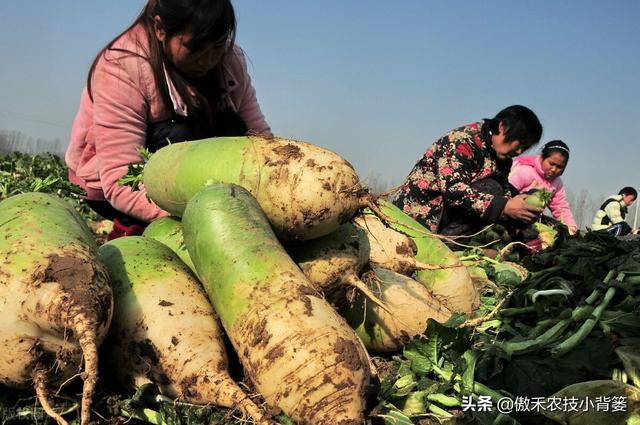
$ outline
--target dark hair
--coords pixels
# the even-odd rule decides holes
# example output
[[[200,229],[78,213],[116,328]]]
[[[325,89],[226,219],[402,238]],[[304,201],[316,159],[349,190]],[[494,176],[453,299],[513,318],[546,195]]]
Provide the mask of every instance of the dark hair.
[[[159,16],[162,22],[162,27],[168,38],[180,33],[189,32],[192,36],[187,45],[192,52],[197,51],[210,44],[216,44],[235,38],[236,21],[233,7],[229,0],[151,0],[150,3],[156,3],[152,13],[146,17],[152,20],[155,16]]]
[[[499,132],[499,126],[501,122],[505,130],[505,142],[510,142],[514,140],[520,141],[522,147],[526,149],[538,143],[541,137],[543,129],[541,124],[535,113],[525,106],[519,105],[512,105],[500,111],[494,118],[490,120],[490,130],[495,134]]]
[[[633,195],[634,197],[634,199],[636,199],[638,194],[636,189],[632,187],[625,187],[621,189],[618,194],[621,195],[625,196],[628,195]]]
[[[542,149],[541,154],[543,160],[549,157],[554,153],[558,153],[562,155],[565,159],[564,167],[560,173],[562,175],[567,166],[570,154],[569,148],[563,141],[559,140],[553,140],[548,142],[544,145]]]
[[[570,151],[568,147],[563,141],[559,140],[553,140],[548,142],[543,146],[542,151],[542,158],[545,159],[552,155],[554,153],[559,153],[565,157],[566,162],[568,162],[570,154]]]
[[[165,56],[163,48],[155,34],[155,16],[160,17],[162,27],[168,39],[184,31],[192,35],[187,47],[192,51],[196,51],[210,44],[216,44],[224,40],[229,40],[224,57],[210,73],[209,78],[223,84],[223,65],[235,43],[236,21],[234,10],[230,0],[149,0],[134,22],[101,50],[94,60],[88,74],[87,85],[90,98],[92,99],[91,83],[92,75],[99,60],[108,51],[116,51],[141,57],[150,63],[158,90],[165,105],[171,105],[172,103],[164,73],[166,69],[180,96],[191,111],[203,111],[200,115],[212,116],[208,111],[221,109],[223,104],[221,87],[207,87],[209,96],[196,92],[196,100],[189,94],[187,81],[171,64]],[[143,26],[149,45],[139,45],[140,49],[144,54],[114,47],[117,40],[137,25]],[[215,93],[220,94],[218,104],[210,105],[206,98],[216,98]]]

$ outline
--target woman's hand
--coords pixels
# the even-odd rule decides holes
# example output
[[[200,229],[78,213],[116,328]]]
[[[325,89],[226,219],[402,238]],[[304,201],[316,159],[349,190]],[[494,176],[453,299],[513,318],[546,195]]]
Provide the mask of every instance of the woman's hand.
[[[502,215],[518,221],[529,223],[538,218],[543,213],[543,209],[526,203],[525,201],[526,195],[518,195],[508,200],[503,210]]]

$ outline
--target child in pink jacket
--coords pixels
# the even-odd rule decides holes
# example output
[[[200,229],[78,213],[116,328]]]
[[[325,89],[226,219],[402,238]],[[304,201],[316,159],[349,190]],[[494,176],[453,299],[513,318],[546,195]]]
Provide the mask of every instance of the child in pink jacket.
[[[540,155],[534,156],[523,156],[515,159],[509,176],[509,182],[521,193],[534,189],[545,189],[552,193],[552,197],[548,206],[554,218],[560,221],[568,227],[571,233],[577,232],[577,226],[569,205],[563,183],[560,177],[563,173],[569,160],[569,148],[565,143],[559,140],[554,140],[545,144]]]
[[[71,139],[65,157],[69,170],[69,180],[85,189],[87,204],[106,219],[114,220],[114,233],[109,238],[141,233],[146,223],[169,214],[147,199],[144,189],[134,192],[128,187],[118,185],[118,179],[126,173],[129,164],[143,162],[138,150],[144,147],[152,152],[167,144],[218,136],[241,136],[248,133],[270,136],[271,131],[259,107],[243,53],[234,43],[236,24],[234,11],[230,0],[201,1],[189,0],[148,0],[141,13],[131,26],[118,36],[99,53],[90,69],[87,82],[71,132]]]

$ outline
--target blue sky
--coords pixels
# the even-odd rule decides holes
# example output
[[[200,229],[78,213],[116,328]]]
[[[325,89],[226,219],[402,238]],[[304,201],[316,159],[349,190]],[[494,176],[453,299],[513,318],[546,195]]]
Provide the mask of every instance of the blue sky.
[[[640,150],[636,141],[640,119],[640,24],[640,2],[636,0],[611,2],[546,0],[528,1],[381,1],[235,0],[238,28],[237,40],[249,56],[249,67],[264,114],[277,135],[305,140],[334,150],[351,162],[364,179],[373,178],[387,186],[401,183],[421,154],[437,138],[453,127],[493,115],[508,104],[524,104],[535,110],[544,126],[543,141],[560,138],[570,145],[573,154],[563,180],[574,194],[586,188],[594,197],[611,194],[626,185],[639,186],[637,166]],[[104,2],[74,0],[3,2],[0,32],[0,82],[0,130],[18,130],[33,137],[67,141],[89,65],[99,49],[133,20],[145,1],[115,0]]]

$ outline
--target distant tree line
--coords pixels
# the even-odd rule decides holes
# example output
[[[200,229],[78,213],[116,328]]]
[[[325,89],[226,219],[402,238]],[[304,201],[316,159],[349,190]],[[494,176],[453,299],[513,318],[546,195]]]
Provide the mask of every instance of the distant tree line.
[[[599,207],[604,200],[604,196],[596,196],[595,198],[585,189],[575,192],[567,188],[567,197],[574,217],[579,228],[590,227],[594,216]]]
[[[34,138],[19,131],[0,130],[0,154],[5,154],[13,152],[18,152],[30,154],[45,153],[50,153],[63,156],[65,150],[65,146],[60,139],[51,140],[49,139]]]

